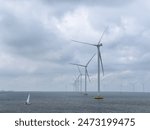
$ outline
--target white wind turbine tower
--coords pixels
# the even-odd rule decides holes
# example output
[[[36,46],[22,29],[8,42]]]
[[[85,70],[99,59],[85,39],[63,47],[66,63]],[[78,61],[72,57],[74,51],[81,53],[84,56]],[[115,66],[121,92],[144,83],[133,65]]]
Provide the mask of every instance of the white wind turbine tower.
[[[101,97],[100,94],[100,65],[101,63],[101,67],[103,75],[104,77],[104,71],[102,59],[100,48],[102,45],[101,41],[105,32],[107,29],[107,27],[103,32],[99,41],[97,44],[93,44],[85,42],[84,42],[73,40],[72,41],[79,43],[85,44],[97,47],[97,51],[98,65],[98,96],[95,97],[95,99],[103,99],[102,95]]]
[[[95,55],[95,53],[90,60],[86,63],[86,65],[79,64],[71,63],[73,65],[80,66],[85,68],[85,95],[87,95],[87,75],[89,79],[90,82],[90,80],[87,68],[89,64]]]
[[[77,66],[79,73],[79,78],[80,82],[79,80],[80,84],[80,92],[82,92],[82,75],[83,75],[80,70],[79,66]]]

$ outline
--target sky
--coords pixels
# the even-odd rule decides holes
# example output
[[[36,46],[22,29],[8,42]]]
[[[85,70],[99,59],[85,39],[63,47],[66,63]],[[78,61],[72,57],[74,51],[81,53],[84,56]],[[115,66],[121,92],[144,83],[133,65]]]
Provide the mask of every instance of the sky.
[[[73,42],[72,40],[82,41],[97,44],[105,28],[108,27],[103,37],[101,51],[105,74],[103,77],[101,74],[101,91],[125,91],[146,92],[150,91],[149,81],[150,77],[150,16],[150,0],[68,0],[0,0],[0,90],[11,91],[73,91],[73,84],[76,78],[79,74],[77,67],[69,64],[72,63],[86,64],[93,54],[97,53],[96,47],[86,45]],[[91,82],[88,82],[87,91],[97,91],[97,54],[90,63],[88,67],[88,71],[90,76]],[[81,71],[84,75],[84,69],[80,68]]]

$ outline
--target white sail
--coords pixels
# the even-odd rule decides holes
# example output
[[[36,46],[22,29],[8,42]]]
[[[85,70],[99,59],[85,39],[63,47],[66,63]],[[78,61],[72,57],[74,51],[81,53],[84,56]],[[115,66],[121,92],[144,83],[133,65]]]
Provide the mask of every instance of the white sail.
[[[26,101],[26,104],[30,104],[30,95],[29,93]]]

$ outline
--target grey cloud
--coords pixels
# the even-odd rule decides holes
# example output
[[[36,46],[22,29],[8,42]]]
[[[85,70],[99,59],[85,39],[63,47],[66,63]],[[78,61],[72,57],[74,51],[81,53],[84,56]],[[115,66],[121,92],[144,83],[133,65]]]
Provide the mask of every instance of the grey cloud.
[[[82,18],[75,16],[81,14],[72,15],[77,9],[84,7],[87,9],[87,18],[84,22],[88,22],[86,27],[93,31],[97,36],[103,31],[106,25],[110,25],[110,29],[106,33],[103,39],[103,46],[101,50],[104,65],[105,73],[112,73],[113,77],[108,80],[112,83],[113,79],[118,83],[124,79],[130,82],[133,80],[146,81],[148,85],[149,71],[150,56],[149,51],[150,47],[149,42],[149,24],[144,22],[145,17],[143,15],[142,20],[138,19],[137,14],[134,17],[134,11],[129,6],[137,0],[94,0],[96,1],[90,0],[85,1],[83,0],[63,0],[58,1],[54,0],[33,0],[27,2],[32,7],[19,9],[25,13],[16,13],[14,8],[9,9],[10,6],[6,6],[5,9],[0,9],[0,58],[1,62],[0,67],[0,80],[2,84],[6,85],[6,89],[9,88],[3,80],[4,77],[6,82],[8,77],[10,80],[12,77],[12,86],[17,86],[13,88],[19,89],[20,84],[28,81],[27,86],[25,83],[21,89],[22,91],[24,86],[28,87],[24,89],[35,89],[42,90],[41,86],[46,85],[45,90],[50,90],[49,86],[56,86],[55,90],[59,88],[63,89],[64,85],[70,82],[73,82],[74,76],[78,74],[77,68],[69,65],[70,62],[83,63],[83,64],[96,52],[96,48],[91,47],[78,44],[71,43],[70,37],[65,35],[64,33],[72,34],[77,33],[81,30],[85,31],[80,24]],[[67,28],[63,33],[57,28],[57,24],[61,23],[63,18],[63,24],[60,24],[60,28],[64,26],[65,22],[64,16],[66,16],[68,21],[74,16],[77,17],[77,21],[68,22]],[[94,76],[97,75],[97,57],[95,57],[89,66],[89,73]],[[81,32],[78,40],[88,41],[91,38],[91,41],[99,40],[87,36],[92,33],[88,32],[85,37]],[[42,23],[44,17],[47,17],[48,22],[51,23],[52,18],[55,18],[54,24],[49,24],[46,27],[44,22]],[[15,60],[7,62],[10,59],[5,59],[5,53]],[[127,16],[127,23],[123,23],[121,17]],[[38,9],[42,14],[38,16],[35,3],[38,5]],[[137,21],[130,24],[133,21],[128,21],[128,16]],[[75,31],[69,26],[74,26],[78,29]],[[26,13],[27,9],[31,10],[31,14]],[[33,12],[37,15],[36,18],[31,16],[33,16]],[[16,77],[17,79],[17,83],[13,82]],[[35,83],[38,83],[38,89],[36,87]],[[120,30],[115,32],[116,27]],[[16,3],[23,3],[20,1],[16,1]],[[16,67],[24,65],[22,68]],[[6,62],[3,66],[2,62]],[[69,12],[69,15],[65,15]],[[135,26],[132,28],[132,24]],[[31,81],[27,80],[31,79]],[[33,88],[29,87],[33,86]]]
[[[35,57],[35,58],[46,53],[50,51],[61,49],[62,45],[61,41],[62,39],[54,32],[50,30],[46,30],[37,20],[36,22],[33,18],[33,21],[23,21],[12,14],[5,14],[5,18],[4,16],[0,25],[2,29],[1,32],[1,44],[2,44],[6,47],[7,51],[18,54],[19,55],[31,57]]]
[[[107,6],[120,6],[120,5],[124,6],[124,5],[132,2],[135,0],[112,0],[114,1],[110,0],[56,0],[58,1],[54,0],[44,0],[41,2],[46,2],[46,3],[58,5],[59,4],[69,4],[67,3],[72,4],[83,5],[81,4],[86,5],[97,5],[98,4],[104,6],[104,5]]]
[[[68,11],[72,11],[79,7],[83,6],[87,7],[85,6],[92,7],[102,7],[104,6],[109,8],[112,7],[117,7],[124,6],[128,4],[130,4],[136,0],[112,0],[114,1],[110,0],[56,0],[58,1],[54,0],[39,0],[40,2],[48,7],[53,9],[53,13],[54,12],[56,17],[63,17],[64,14]],[[56,7],[57,9],[57,10],[55,9]]]

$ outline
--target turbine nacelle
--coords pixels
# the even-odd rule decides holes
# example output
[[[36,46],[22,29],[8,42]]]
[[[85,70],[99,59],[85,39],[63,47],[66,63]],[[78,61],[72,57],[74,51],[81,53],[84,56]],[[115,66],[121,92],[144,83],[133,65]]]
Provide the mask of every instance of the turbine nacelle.
[[[100,44],[96,45],[98,47],[103,46],[101,42]]]

